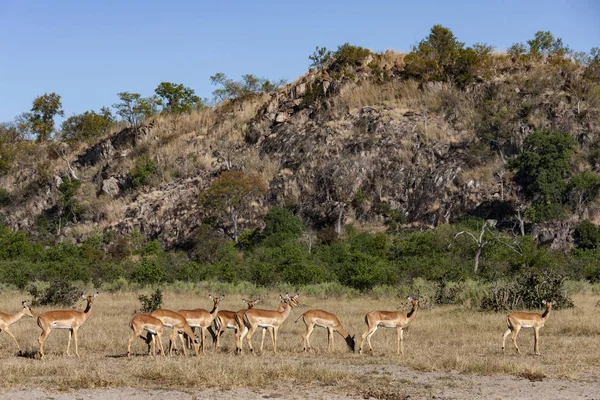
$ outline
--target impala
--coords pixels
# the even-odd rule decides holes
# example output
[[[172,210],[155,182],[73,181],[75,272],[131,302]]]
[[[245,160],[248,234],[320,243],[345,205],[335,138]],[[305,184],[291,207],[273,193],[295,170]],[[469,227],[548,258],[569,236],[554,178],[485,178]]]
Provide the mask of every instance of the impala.
[[[23,316],[27,315],[33,317],[30,307],[27,301],[22,302],[23,309],[19,312],[15,314],[11,315],[4,313],[0,312],[0,332],[5,331],[15,342],[20,353],[21,350],[20,346],[13,333],[7,328],[11,325],[15,323],[20,320]]]
[[[546,305],[546,309],[543,314],[519,312],[512,313],[507,316],[507,323],[508,327],[503,336],[502,349],[504,353],[506,337],[512,332],[512,340],[518,354],[521,354],[517,343],[517,337],[521,328],[534,328],[534,349],[535,355],[540,355],[539,348],[539,331],[544,325],[552,308],[552,301],[546,302],[545,299],[542,303]]]
[[[38,317],[37,322],[38,326],[42,329],[42,333],[38,340],[40,347],[41,360],[45,358],[44,348],[44,342],[53,329],[69,329],[69,337],[66,355],[69,356],[70,345],[72,336],[74,336],[75,346],[75,354],[79,358],[78,347],[78,330],[87,320],[90,316],[93,302],[99,293],[97,291],[93,296],[81,297],[87,301],[86,309],[83,312],[75,310],[65,310],[49,311],[42,314]]]
[[[213,308],[210,312],[204,309],[186,310],[180,310],[179,313],[184,316],[188,323],[193,328],[200,328],[202,341],[202,353],[205,354],[206,340],[205,341],[206,332],[211,326],[218,314],[219,302],[226,296],[216,297],[209,295],[209,297],[213,302]]]
[[[234,329],[236,336],[239,329],[239,326],[236,320],[236,314],[239,314],[240,318],[248,309],[252,309],[261,299],[257,299],[253,301],[244,299],[241,300],[246,304],[248,308],[243,310],[240,310],[236,312],[224,310],[220,310],[214,322],[216,330],[216,347],[219,348],[220,346],[220,336],[224,333],[226,329]]]
[[[378,327],[389,328],[397,328],[397,354],[404,354],[403,349],[403,329],[414,319],[418,308],[419,300],[408,296],[408,300],[412,303],[412,309],[406,314],[401,312],[385,311],[380,311],[374,310],[365,315],[365,321],[367,325],[367,329],[362,336],[359,348],[359,352],[361,355],[365,339],[367,340],[371,353],[374,353],[371,344],[371,338],[377,329]]]
[[[338,332],[345,340],[352,352],[355,352],[355,344],[354,335],[350,336],[343,328],[337,316],[323,310],[313,309],[314,310],[309,310],[300,316],[295,322],[297,322],[302,318],[306,326],[306,332],[303,336],[303,341],[304,351],[306,352],[311,349],[310,338],[315,326],[326,328],[328,332],[328,351],[331,352],[334,350],[334,332]]]
[[[131,319],[129,325],[133,332],[132,335],[128,341],[127,348],[127,357],[130,357],[131,345],[134,339],[138,336],[148,343],[148,354],[150,354],[150,342],[153,341],[153,355],[156,356],[156,344],[157,342],[162,355],[164,356],[164,351],[161,336],[165,330],[165,326],[162,321],[148,314],[138,314]],[[142,335],[147,331],[148,337]]]
[[[187,356],[185,345],[183,341],[182,332],[194,338],[194,346],[195,354],[199,355],[199,346],[198,341],[193,332],[185,317],[178,313],[167,309],[160,309],[151,313],[150,315],[158,319],[167,327],[172,328],[172,331],[169,337],[169,355],[172,355],[172,351],[177,337],[178,335],[180,339],[183,347],[183,354]],[[150,343],[151,339],[149,336],[146,342]],[[147,334],[151,335],[151,333]]]
[[[242,319],[245,329],[240,329],[238,343],[239,347],[238,352],[242,351],[244,337],[245,337],[251,352],[254,352],[251,340],[254,333],[258,328],[268,329],[271,336],[274,353],[277,353],[277,338],[278,330],[281,325],[287,318],[291,311],[292,307],[299,305],[298,298],[298,294],[292,297],[287,294],[285,299],[280,294],[280,300],[283,307],[282,311],[276,310],[264,310],[255,308],[248,310],[243,314]],[[263,350],[261,342],[261,355]]]

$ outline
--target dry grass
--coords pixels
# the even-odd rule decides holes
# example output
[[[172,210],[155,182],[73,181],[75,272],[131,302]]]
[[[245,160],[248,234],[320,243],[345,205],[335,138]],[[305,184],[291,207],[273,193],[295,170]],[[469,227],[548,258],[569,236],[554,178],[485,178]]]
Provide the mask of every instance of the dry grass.
[[[300,353],[304,324],[292,322],[307,308],[322,308],[336,313],[348,331],[360,337],[365,328],[364,314],[373,309],[408,309],[407,302],[391,298],[371,299],[366,297],[347,300],[304,298],[305,307],[294,310],[280,331],[279,354],[273,355],[267,334],[265,355],[232,355],[233,341],[232,331],[226,332],[223,341],[224,351],[218,352],[210,348],[206,356],[178,356],[155,359],[142,355],[146,348],[141,339],[134,343],[132,351],[138,354],[130,359],[125,358],[126,343],[130,333],[128,322],[139,304],[134,293],[122,293],[103,293],[98,297],[91,317],[80,331],[80,359],[65,357],[67,334],[63,331],[53,332],[46,343],[48,360],[38,360],[36,340],[40,332],[34,320],[26,317],[14,325],[12,329],[28,357],[16,357],[16,348],[8,335],[0,334],[0,367],[4,371],[3,381],[7,387],[39,387],[51,389],[64,389],[102,387],[224,387],[267,387],[273,383],[326,384],[351,390],[364,374],[374,369],[383,368],[393,371],[405,368],[421,371],[436,371],[486,375],[504,374],[539,379],[549,377],[579,379],[600,372],[600,321],[596,318],[599,295],[575,295],[576,309],[553,312],[541,334],[541,357],[532,356],[533,335],[531,330],[524,330],[518,339],[523,355],[518,356],[510,346],[505,355],[500,351],[502,334],[506,328],[504,314],[474,312],[455,307],[439,307],[429,310],[421,309],[405,335],[405,356],[395,354],[395,331],[379,329],[373,337],[375,356],[350,354],[341,337],[336,336],[336,353],[330,357],[326,352],[326,333],[318,328],[312,336],[313,354]],[[200,296],[191,293],[165,293],[164,307],[174,309],[209,306],[208,293]],[[3,311],[16,312],[24,295],[3,292],[0,296]],[[242,307],[241,295],[226,297],[222,304],[225,309],[238,309]],[[264,297],[263,308],[276,308],[276,293]],[[364,384],[378,385],[377,381],[397,378],[383,376]],[[253,341],[256,349],[259,345],[260,338],[257,333]],[[34,313],[41,313],[48,308],[35,308]]]

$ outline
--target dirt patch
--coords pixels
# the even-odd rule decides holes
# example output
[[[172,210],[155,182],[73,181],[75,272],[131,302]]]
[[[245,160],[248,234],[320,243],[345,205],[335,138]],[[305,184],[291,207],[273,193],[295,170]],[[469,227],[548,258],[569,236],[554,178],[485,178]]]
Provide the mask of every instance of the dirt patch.
[[[309,398],[346,399],[383,399],[387,400],[406,399],[512,399],[517,398],[525,400],[530,399],[600,399],[600,376],[589,376],[576,381],[542,378],[536,377],[532,380],[523,377],[503,376],[485,376],[438,372],[421,372],[394,365],[354,366],[358,374],[356,382],[353,386],[342,386],[318,384],[310,385],[295,385],[291,383],[281,384],[273,388],[255,389],[242,388],[222,389],[152,389],[148,390],[133,388],[87,389],[64,392],[58,392],[35,389],[18,389],[7,391],[0,391],[0,397],[15,400],[45,400],[50,399],[61,400],[82,399],[97,400],[142,398],[151,400],[168,398],[172,400],[221,399],[229,400],[240,399],[300,399]]]

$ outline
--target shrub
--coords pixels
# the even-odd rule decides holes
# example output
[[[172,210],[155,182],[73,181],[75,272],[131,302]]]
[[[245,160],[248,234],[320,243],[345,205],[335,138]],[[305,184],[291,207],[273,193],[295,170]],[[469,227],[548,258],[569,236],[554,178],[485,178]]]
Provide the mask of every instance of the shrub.
[[[136,165],[134,169],[131,174],[132,186],[134,189],[143,186],[148,185],[152,176],[157,173],[157,167],[155,162],[151,159],[144,157],[137,160]]]
[[[588,220],[581,222],[575,229],[574,234],[575,246],[580,249],[596,249],[598,244],[600,240],[600,231],[597,226]]]
[[[161,308],[163,299],[162,296],[162,289],[157,288],[153,294],[149,296],[143,295],[138,296],[138,300],[140,301],[141,307],[139,312],[144,313],[151,313]]]
[[[361,64],[371,53],[371,51],[362,47],[350,45],[349,43],[346,43],[338,47],[337,51],[334,54],[335,63],[339,64],[341,66],[349,65],[353,66],[357,66]]]
[[[270,209],[264,218],[265,226],[263,233],[264,238],[276,234],[284,234],[294,238],[300,237],[304,230],[304,226],[301,220],[290,212],[289,210],[279,207],[275,207]]]
[[[11,204],[11,197],[9,192],[3,188],[0,188],[0,207],[4,207]]]
[[[496,311],[507,310],[511,310],[517,308],[539,308],[543,300],[553,301],[553,307],[558,309],[563,308],[569,308],[574,306],[572,300],[568,297],[564,286],[565,280],[565,276],[548,271],[535,272],[531,271],[519,275],[512,279],[500,281],[496,282],[487,296],[483,298],[482,305],[483,309]]]
[[[29,293],[33,298],[32,305],[58,305],[68,307],[72,307],[82,294],[81,290],[77,288],[66,278],[57,278],[52,280],[47,288],[42,290],[38,289],[37,286],[32,285],[29,289]]]
[[[143,285],[157,284],[161,282],[165,279],[166,273],[162,265],[160,265],[159,260],[154,257],[144,257],[137,265],[132,275],[132,279],[136,282]]]

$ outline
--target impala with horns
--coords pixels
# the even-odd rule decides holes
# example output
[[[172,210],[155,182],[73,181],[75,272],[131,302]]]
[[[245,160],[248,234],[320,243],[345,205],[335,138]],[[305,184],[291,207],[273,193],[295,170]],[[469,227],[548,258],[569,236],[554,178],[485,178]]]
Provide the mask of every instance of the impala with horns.
[[[242,352],[243,342],[245,337],[251,352],[254,352],[251,340],[254,333],[258,328],[268,329],[271,336],[274,353],[277,353],[277,338],[279,328],[287,318],[291,312],[292,308],[299,305],[298,298],[298,294],[292,297],[287,294],[285,299],[280,294],[280,301],[283,306],[282,311],[274,310],[265,310],[253,308],[245,312],[242,317],[242,321],[246,329],[240,329],[238,343],[239,345],[238,352]],[[263,350],[261,342],[261,355]]]
[[[65,310],[49,311],[42,314],[38,317],[37,322],[38,326],[42,329],[42,333],[38,340],[40,347],[41,360],[45,358],[44,347],[44,342],[53,329],[69,329],[69,337],[66,354],[69,356],[71,338],[74,337],[75,347],[75,354],[79,358],[78,347],[78,330],[88,319],[91,315],[92,304],[99,293],[97,292],[92,296],[80,296],[88,302],[85,311],[69,310]]]
[[[23,308],[18,313],[14,314],[7,314],[0,311],[0,332],[5,331],[15,342],[20,353],[21,349],[20,346],[13,333],[9,330],[9,326],[19,321],[22,317],[26,315],[30,317],[34,317],[27,301],[23,301],[22,304]]]
[[[419,303],[419,299],[408,297],[408,299],[412,304],[412,309],[406,314],[401,312],[387,311],[380,311],[374,310],[365,315],[365,321],[367,325],[367,329],[362,336],[359,351],[362,355],[363,346],[365,339],[367,340],[371,353],[373,353],[371,342],[371,338],[377,329],[378,327],[387,328],[393,328],[397,329],[397,353],[399,354],[404,353],[403,348],[403,329],[415,318]]]
[[[546,309],[543,314],[519,312],[515,312],[508,315],[506,320],[508,327],[503,336],[502,349],[504,353],[505,347],[505,342],[508,335],[512,332],[512,340],[518,354],[521,354],[517,343],[517,336],[522,328],[534,328],[534,351],[535,355],[540,355],[539,348],[539,331],[544,325],[550,313],[553,303],[550,301],[546,302],[545,300],[541,302],[546,305]]]
[[[242,335],[245,336],[248,332],[248,327],[244,324],[243,320],[243,316],[251,307],[247,309],[238,311],[235,315],[235,321],[239,328],[235,338],[236,346],[236,351],[242,345],[238,346],[239,339]],[[273,337],[273,327],[263,327],[262,331],[261,344],[261,352],[264,346],[266,332],[268,329],[272,339]],[[286,298],[288,301],[292,301],[294,306],[298,306],[297,296],[294,296],[293,301],[289,294],[286,294]],[[279,305],[276,311],[281,313],[284,309],[286,303],[281,299]]]
[[[210,328],[218,314],[219,302],[226,296],[214,297],[210,294],[209,297],[213,302],[213,307],[210,312],[204,309],[184,310],[180,310],[179,312],[193,329],[200,328],[201,332],[202,345],[202,353],[205,354],[206,340],[206,331]],[[211,335],[215,335],[213,331]]]
[[[241,299],[247,305],[247,309],[240,310],[236,312],[232,311],[224,310],[220,310],[217,316],[214,321],[216,346],[218,348],[220,348],[220,336],[224,333],[226,329],[234,329],[234,334],[238,334],[239,326],[236,320],[236,314],[240,314],[240,318],[248,309],[251,309],[261,300],[258,298],[253,301],[251,300]]]
[[[172,331],[169,337],[169,355],[171,355],[175,344],[176,339],[179,335],[183,349],[184,355],[187,355],[185,343],[181,334],[185,334],[193,338],[195,355],[199,355],[199,345],[198,340],[195,336],[191,328],[187,322],[184,316],[174,311],[165,309],[159,309],[149,314],[153,317],[158,319],[163,323],[165,327],[172,328]],[[148,333],[147,343],[150,343],[151,339],[151,333]]]
[[[165,355],[161,336],[165,330],[165,326],[160,319],[154,317],[148,314],[138,314],[131,319],[129,325],[133,332],[127,344],[127,357],[130,357],[131,351],[131,345],[134,339],[139,336],[141,338],[148,344],[148,354],[151,354],[151,341],[153,345],[152,347],[153,351],[151,355],[155,356],[156,352],[157,342],[161,353],[163,356]],[[143,335],[146,331],[147,336]]]
[[[317,326],[327,329],[328,333],[328,351],[331,352],[335,350],[334,341],[334,332],[338,332],[345,340],[348,346],[353,353],[355,350],[355,344],[354,335],[350,336],[344,329],[337,316],[323,310],[315,309],[307,311],[294,321],[297,322],[302,318],[306,326],[306,332],[303,336],[303,343],[304,351],[306,352],[311,349],[310,341],[310,337],[316,325]]]

